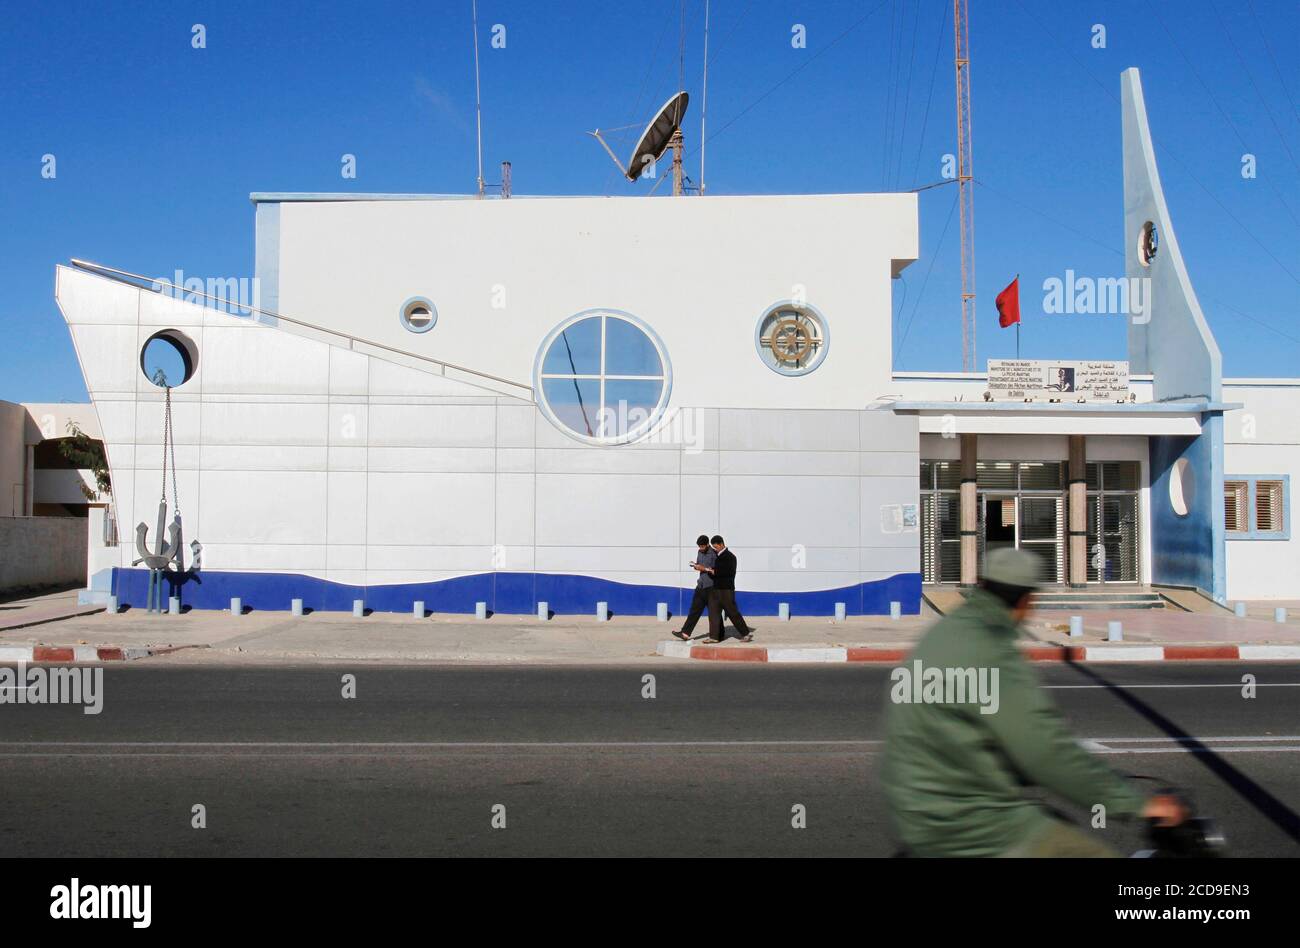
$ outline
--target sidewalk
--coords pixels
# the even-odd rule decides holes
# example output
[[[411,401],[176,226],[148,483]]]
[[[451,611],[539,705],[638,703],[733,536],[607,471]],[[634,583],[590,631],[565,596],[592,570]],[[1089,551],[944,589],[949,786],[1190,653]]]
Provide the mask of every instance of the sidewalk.
[[[58,621],[73,617],[91,615],[104,610],[103,605],[79,605],[77,590],[60,590],[7,601],[0,602],[0,633]]]
[[[659,623],[651,617],[620,617],[601,624],[592,617],[558,616],[545,623],[532,616],[496,615],[482,622],[465,615],[436,615],[421,619],[405,614],[375,613],[359,619],[348,613],[317,612],[298,618],[286,612],[264,612],[235,617],[225,612],[194,611],[180,616],[152,615],[133,609],[117,615],[74,616],[37,627],[0,628],[0,660],[92,660],[90,650],[119,650],[122,658],[147,657],[152,661],[264,664],[337,662],[519,664],[624,664],[648,659],[687,664],[694,658],[768,662],[902,660],[934,616],[852,617],[839,625],[828,618],[797,617],[783,623],[771,617],[754,617],[755,642],[748,645],[732,640],[705,649],[703,623],[689,645],[669,636],[681,620]],[[1300,660],[1300,608],[1291,608],[1286,624],[1272,622],[1272,605],[1253,604],[1250,618],[1159,610],[1084,613],[1084,636],[1070,639],[1068,613],[1036,612],[1027,623],[1021,644],[1035,661],[1071,658],[1087,661],[1142,661],[1195,658]],[[1107,643],[1107,622],[1123,622],[1123,643]]]

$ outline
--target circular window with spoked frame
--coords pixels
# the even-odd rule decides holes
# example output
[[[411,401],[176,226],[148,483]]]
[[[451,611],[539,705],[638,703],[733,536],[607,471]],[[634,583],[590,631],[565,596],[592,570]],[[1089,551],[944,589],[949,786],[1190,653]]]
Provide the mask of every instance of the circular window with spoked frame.
[[[783,301],[768,308],[760,318],[755,331],[755,343],[760,359],[773,371],[786,376],[802,376],[814,371],[825,359],[829,346],[829,330],[825,319],[819,311],[805,302]]]

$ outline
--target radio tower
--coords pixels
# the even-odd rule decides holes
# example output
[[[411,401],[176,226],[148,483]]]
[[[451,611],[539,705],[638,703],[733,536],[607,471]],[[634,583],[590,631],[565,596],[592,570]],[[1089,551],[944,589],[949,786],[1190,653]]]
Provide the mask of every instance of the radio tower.
[[[966,0],[953,0],[954,18],[957,138],[958,143],[957,168],[959,187],[961,261],[962,360],[963,371],[974,371],[976,358],[975,285],[973,236],[973,203],[968,20]]]

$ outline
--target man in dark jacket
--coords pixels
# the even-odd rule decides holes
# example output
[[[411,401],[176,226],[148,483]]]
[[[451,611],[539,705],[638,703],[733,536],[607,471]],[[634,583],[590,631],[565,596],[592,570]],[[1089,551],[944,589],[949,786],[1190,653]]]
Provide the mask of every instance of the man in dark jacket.
[[[725,636],[723,613],[730,620],[737,631],[741,641],[752,641],[753,637],[737,605],[735,597],[737,565],[737,558],[726,546],[722,536],[714,535],[710,542],[716,557],[712,572],[713,586],[709,594],[710,632],[709,643],[721,642]]]
[[[926,632],[905,663],[893,671],[882,772],[885,796],[900,838],[912,855],[951,857],[1078,857],[1118,855],[1101,832],[1077,828],[1056,818],[1023,791],[1024,785],[1041,787],[1090,810],[1101,804],[1108,819],[1143,816],[1171,826],[1187,816],[1178,799],[1159,795],[1148,798],[1074,740],[1055,706],[1035,678],[1015,644],[1038,581],[1039,559],[1025,551],[1006,549],[989,553],[980,585],[965,602]]]
[[[709,544],[709,537],[701,534],[697,539],[697,554],[694,562],[691,566],[697,573],[697,582],[687,618],[681,629],[671,634],[685,641],[689,639],[702,613],[708,605],[709,593],[713,585],[713,579],[711,572],[715,564],[716,556]],[[710,622],[713,615],[710,610]]]

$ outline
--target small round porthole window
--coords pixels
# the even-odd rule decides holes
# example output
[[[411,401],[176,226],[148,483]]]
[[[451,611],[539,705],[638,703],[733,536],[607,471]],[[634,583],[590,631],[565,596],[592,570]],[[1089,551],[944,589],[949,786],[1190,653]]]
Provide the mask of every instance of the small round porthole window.
[[[419,333],[427,332],[437,323],[437,311],[432,302],[426,298],[417,296],[409,299],[403,303],[399,313],[401,324],[409,331]]]
[[[168,329],[153,334],[142,347],[140,361],[142,372],[148,381],[161,388],[175,388],[189,381],[193,376],[197,366],[197,350],[192,340],[179,331]]]
[[[646,435],[664,413],[670,395],[671,369],[664,345],[646,324],[629,314],[608,310],[582,312],[566,320],[549,333],[539,350],[534,372],[534,387],[539,407],[549,420],[574,438],[592,444],[609,445],[627,443]]]
[[[815,370],[824,360],[829,346],[828,328],[822,315],[808,304],[786,301],[769,308],[759,320],[755,340],[759,356],[768,367],[781,375],[800,376]]]
[[[1145,267],[1149,267],[1159,250],[1159,234],[1153,222],[1147,221],[1141,228],[1138,238],[1138,256],[1140,264]]]

